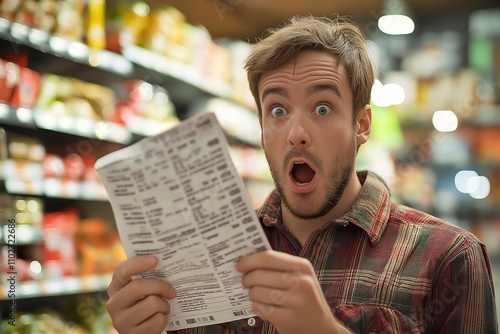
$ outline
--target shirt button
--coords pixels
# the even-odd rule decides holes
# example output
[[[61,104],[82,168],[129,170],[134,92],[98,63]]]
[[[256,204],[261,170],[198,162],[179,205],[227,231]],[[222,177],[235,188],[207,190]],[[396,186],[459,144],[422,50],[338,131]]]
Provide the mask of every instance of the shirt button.
[[[253,318],[249,318],[247,321],[247,323],[249,326],[253,326],[257,323],[256,322],[255,318],[251,317]]]

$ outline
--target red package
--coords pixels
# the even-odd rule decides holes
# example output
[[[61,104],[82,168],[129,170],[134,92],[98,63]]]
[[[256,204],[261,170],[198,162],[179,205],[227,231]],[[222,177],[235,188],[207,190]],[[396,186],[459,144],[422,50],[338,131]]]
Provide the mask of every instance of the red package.
[[[18,83],[19,79],[19,67],[17,64],[0,59],[0,102],[5,103],[10,103],[14,89]]]
[[[75,153],[71,153],[64,158],[64,163],[65,167],[64,178],[71,180],[80,180],[83,178],[85,170],[85,165],[82,157]]]
[[[56,178],[60,178],[64,175],[65,171],[65,165],[63,160],[60,156],[53,154],[46,153],[43,163],[44,172],[44,176],[50,178],[54,177]]]
[[[19,84],[15,87],[11,101],[11,104],[16,107],[32,108],[36,105],[41,79],[40,74],[25,67],[21,67],[19,74]]]
[[[75,235],[79,218],[77,211],[73,210],[66,210],[68,211],[45,213],[42,223],[43,249],[44,250],[43,263],[42,267],[46,278],[50,277],[73,276],[77,274],[77,258],[75,242]]]

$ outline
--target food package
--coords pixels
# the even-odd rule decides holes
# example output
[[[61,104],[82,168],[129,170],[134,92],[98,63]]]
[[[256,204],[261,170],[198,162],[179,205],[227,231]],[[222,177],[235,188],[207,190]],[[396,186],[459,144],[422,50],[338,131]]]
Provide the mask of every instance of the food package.
[[[23,0],[15,15],[15,21],[22,24],[29,26],[33,26],[34,24],[34,20],[35,14],[38,9],[38,4],[36,0]]]
[[[0,103],[6,103],[6,104],[10,103],[13,92],[19,81],[19,67],[17,64],[0,59]]]
[[[156,10],[150,14],[150,20],[148,28],[145,32],[144,38],[142,46],[151,51],[165,56],[169,58],[183,61],[187,57],[189,57],[192,50],[186,50],[185,43],[184,32],[185,16],[179,11],[172,7],[167,7],[165,8]]]
[[[116,233],[111,232],[106,221],[100,218],[88,218],[80,221],[76,237],[80,264],[80,274],[85,275],[102,273],[108,273],[112,272],[116,264],[126,258],[122,247]]]
[[[147,119],[166,122],[179,122],[175,112],[175,108],[166,90],[162,87],[139,80],[130,80],[123,83],[120,87],[120,99],[114,118],[115,121],[126,125],[135,118],[131,116],[136,116]]]
[[[45,74],[42,78],[37,107],[42,110],[49,111],[58,115],[67,115],[95,119],[110,119],[114,113],[115,105],[115,99],[114,92],[109,88],[95,84],[51,74]]]
[[[106,4],[105,0],[89,0],[87,7],[87,20],[86,41],[88,46],[93,49],[104,49],[106,46],[106,38],[105,19]]]
[[[150,9],[148,5],[141,1],[137,1],[132,6],[129,2],[124,2],[117,6],[116,5],[115,21],[120,23],[121,28],[120,37],[119,37],[121,46],[134,45],[143,45],[143,41],[144,33],[150,22]]]
[[[38,0],[38,10],[35,12],[33,25],[34,27],[47,32],[52,33],[56,26],[57,17],[58,5],[56,0]]]
[[[45,157],[46,152],[44,147],[42,143],[39,139],[30,137],[23,135],[9,132],[7,138],[7,145],[8,157],[12,159],[24,160],[29,161],[38,162],[42,162]]]
[[[2,17],[10,21],[14,21],[16,13],[22,2],[21,0],[3,0],[1,1],[0,2],[0,17]]]
[[[40,74],[25,67],[20,67],[19,76],[19,80],[18,84],[15,88],[11,100],[11,105],[16,107],[33,108],[36,104],[37,99],[40,85]]]
[[[56,28],[53,34],[69,39],[79,41],[83,41],[84,31],[84,7],[85,3],[81,0],[66,0],[64,1],[58,1],[58,6],[57,21]]]
[[[52,277],[71,276],[76,275],[78,270],[76,249],[75,242],[75,237],[79,216],[76,210],[68,210],[66,211],[45,213],[42,224],[43,248],[44,255],[43,260],[44,276],[48,278]]]

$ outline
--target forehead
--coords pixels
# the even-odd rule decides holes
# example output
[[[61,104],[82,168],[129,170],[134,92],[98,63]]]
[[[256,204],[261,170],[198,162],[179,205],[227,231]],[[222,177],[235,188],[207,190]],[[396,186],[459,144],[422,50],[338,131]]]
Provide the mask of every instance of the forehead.
[[[348,77],[345,68],[338,58],[322,51],[310,50],[304,50],[299,52],[291,62],[279,68],[263,74],[259,82],[259,95],[261,95],[264,88],[270,85],[279,85],[288,82],[312,82],[320,80],[332,80],[337,86],[349,85]]]

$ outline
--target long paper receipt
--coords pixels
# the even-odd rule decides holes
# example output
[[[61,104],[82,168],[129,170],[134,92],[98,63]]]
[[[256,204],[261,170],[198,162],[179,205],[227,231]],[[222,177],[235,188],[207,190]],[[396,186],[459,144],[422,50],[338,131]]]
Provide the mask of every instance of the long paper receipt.
[[[169,301],[171,310],[165,330],[175,330],[232,321],[253,316],[247,290],[241,286],[241,274],[235,270],[235,262],[243,256],[271,248],[251,205],[244,185],[231,160],[223,131],[213,113],[203,113],[183,121],[175,127],[157,135],[143,139],[132,145],[104,156],[96,162],[95,167],[108,193],[119,234],[127,256],[154,254],[161,260],[155,269],[141,276],[162,279],[170,283],[177,292],[176,298]]]

